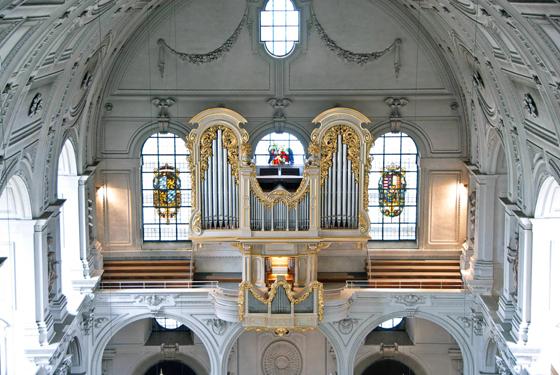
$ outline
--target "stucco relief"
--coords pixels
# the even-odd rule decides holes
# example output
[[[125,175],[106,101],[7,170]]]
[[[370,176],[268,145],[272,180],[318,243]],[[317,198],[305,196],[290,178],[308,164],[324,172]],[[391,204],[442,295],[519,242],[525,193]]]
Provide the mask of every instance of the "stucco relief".
[[[282,340],[280,341],[275,341],[266,348],[263,354],[262,361],[262,367],[264,375],[300,375],[302,372],[303,359],[301,354],[295,345],[287,341]]]

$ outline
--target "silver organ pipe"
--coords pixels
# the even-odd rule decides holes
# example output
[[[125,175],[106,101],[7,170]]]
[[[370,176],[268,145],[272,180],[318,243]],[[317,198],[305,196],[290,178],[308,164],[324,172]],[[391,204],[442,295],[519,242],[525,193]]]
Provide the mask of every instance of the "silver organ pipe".
[[[202,177],[204,179],[201,184],[201,197],[202,225],[204,229],[229,229],[238,227],[238,184],[233,174],[233,170],[228,160],[228,150],[224,147],[223,140],[223,129],[218,129],[211,146],[212,154],[209,158],[207,167]]]
[[[274,202],[271,206],[262,202],[255,193],[251,189],[250,200],[250,222],[251,230],[256,231],[300,231],[309,229],[309,219],[310,199],[308,191],[292,208],[286,202],[278,201]]]
[[[357,179],[352,169],[352,163],[348,157],[348,145],[343,142],[342,134],[337,134],[337,143],[332,158],[332,162],[328,170],[327,176],[321,187],[321,227],[327,229],[354,229],[358,227],[359,203],[359,185]]]

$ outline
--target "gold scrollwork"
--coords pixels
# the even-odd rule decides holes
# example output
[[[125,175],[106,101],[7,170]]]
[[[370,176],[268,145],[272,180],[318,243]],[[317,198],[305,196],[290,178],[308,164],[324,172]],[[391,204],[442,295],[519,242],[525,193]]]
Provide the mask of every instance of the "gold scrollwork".
[[[284,280],[276,280],[270,287],[269,291],[263,295],[260,290],[254,287],[250,282],[246,281],[242,282],[239,287],[238,312],[240,322],[244,319],[245,313],[245,291],[247,290],[252,294],[255,299],[264,304],[270,304],[274,299],[277,293],[277,289],[281,287],[285,289],[287,297],[291,303],[298,304],[306,300],[313,291],[317,291],[318,299],[318,320],[321,321],[324,315],[324,301],[323,284],[317,281],[315,281],[306,286],[302,291],[296,292],[292,290],[291,284]]]
[[[223,125],[214,125],[205,130],[200,139],[200,164],[201,182],[204,178],[204,174],[208,167],[208,160],[213,156],[212,145],[213,141],[216,139],[218,130],[222,130],[222,140],[223,146],[227,151],[227,158],[232,170],[232,175],[234,176],[236,183],[239,183],[239,141],[234,131],[228,127]],[[246,148],[246,144],[248,140],[248,135],[246,131],[242,131],[241,140],[243,153]]]
[[[200,234],[202,233],[201,222],[201,216],[200,212],[196,212],[193,217],[192,220],[191,227],[192,231],[196,234]]]
[[[291,208],[295,207],[305,196],[308,192],[310,187],[309,177],[307,171],[305,171],[301,182],[297,190],[293,193],[290,192],[282,188],[278,188],[268,193],[263,192],[258,182],[254,173],[251,175],[250,182],[251,190],[263,205],[269,207],[269,208],[278,203],[283,203]]]
[[[357,133],[350,127],[346,125],[335,125],[328,129],[324,134],[320,143],[320,148],[321,158],[320,162],[321,170],[321,185],[323,185],[328,176],[328,171],[332,164],[332,158],[337,148],[338,136],[340,133],[342,136],[342,142],[347,145],[347,157],[350,161],[353,174],[357,183],[359,183],[360,171],[360,139]],[[313,149],[316,150],[319,148],[318,142],[319,142],[317,133],[313,138]]]

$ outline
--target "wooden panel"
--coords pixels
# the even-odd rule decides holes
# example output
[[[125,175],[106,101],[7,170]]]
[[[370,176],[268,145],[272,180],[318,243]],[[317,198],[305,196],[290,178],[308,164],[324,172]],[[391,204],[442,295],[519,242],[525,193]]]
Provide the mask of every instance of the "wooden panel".
[[[434,171],[429,173],[429,189],[430,193],[428,207],[429,211],[428,218],[428,245],[451,245],[455,246],[460,245],[460,236],[461,230],[460,226],[461,218],[460,202],[461,196],[460,191],[461,187],[461,171]]]

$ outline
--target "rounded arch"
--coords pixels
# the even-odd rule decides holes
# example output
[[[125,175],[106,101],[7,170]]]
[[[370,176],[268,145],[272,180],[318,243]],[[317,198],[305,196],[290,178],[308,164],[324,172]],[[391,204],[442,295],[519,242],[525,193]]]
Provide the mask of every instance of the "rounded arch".
[[[258,125],[257,130],[250,133],[250,142],[253,154],[255,152],[257,144],[267,135],[278,131],[283,132],[289,133],[296,137],[302,144],[304,148],[306,155],[310,142],[310,135],[306,129],[299,124],[294,122],[290,122],[286,121],[284,126],[280,129],[277,128],[274,121],[270,121]]]
[[[365,370],[372,365],[378,362],[383,360],[390,359],[401,363],[405,365],[413,371],[415,375],[430,375],[419,362],[416,358],[409,354],[405,354],[400,352],[392,353],[390,357],[384,357],[382,353],[378,352],[368,356],[364,358],[355,366],[354,370],[354,374],[358,375],[362,375]]]
[[[199,363],[196,359],[191,356],[187,355],[183,353],[176,353],[173,360],[181,363],[187,366],[193,370],[197,375],[201,375],[208,374],[208,369],[205,369],[203,365]],[[148,370],[162,361],[162,357],[160,353],[148,357],[138,364],[133,372],[135,374],[144,375]]]
[[[66,138],[63,144],[58,160],[58,169],[57,167],[58,176],[75,176],[78,174],[77,165],[77,156],[73,142],[71,138]]]
[[[111,320],[106,325],[102,327],[96,337],[95,344],[92,351],[89,373],[94,374],[102,374],[102,360],[105,349],[113,337],[122,329],[130,324],[143,319],[151,319],[155,317],[154,313],[145,312],[135,315],[127,314],[118,316]],[[182,315],[172,312],[165,312],[165,316],[181,322],[193,332],[201,341],[208,355],[210,362],[209,374],[220,369],[220,362],[218,355],[214,337],[205,325],[188,315]]]
[[[19,175],[13,175],[7,183],[0,195],[0,219],[32,219],[32,213],[31,202],[28,190],[24,180]]]
[[[133,158],[139,158],[144,144],[148,138],[161,131],[158,121],[152,121],[145,123],[136,130],[131,136],[127,145],[128,155]],[[186,139],[192,127],[176,121],[170,121],[167,131],[186,141]]]
[[[468,337],[458,324],[449,318],[445,318],[429,313],[422,311],[417,311],[413,317],[427,320],[439,326],[449,334],[457,343],[461,351],[463,362],[463,373],[466,375],[474,375],[475,368],[473,355]],[[373,316],[367,319],[356,329],[356,333],[345,350],[349,352],[349,363],[354,364],[359,349],[370,332],[383,322],[393,318],[408,316],[407,310],[398,310],[382,316]]]
[[[535,207],[535,218],[560,218],[560,185],[552,176],[548,176],[542,183],[539,189]]]
[[[431,155],[433,149],[429,137],[418,124],[410,121],[401,120],[401,127],[400,132],[406,133],[415,143],[418,151],[419,157],[426,157]],[[381,136],[387,133],[391,132],[390,120],[387,120],[382,122],[375,124],[369,128],[373,138],[372,148],[376,140]]]
[[[299,138],[294,134],[288,131],[284,131],[279,133],[274,132],[270,132],[264,135],[257,143],[253,153],[253,157],[257,166],[268,166],[271,161],[270,152],[270,147],[274,145],[282,148],[287,147],[286,151],[291,150],[292,154],[291,162],[296,165],[304,165],[306,152],[305,147]]]
[[[497,344],[494,340],[490,338],[486,344],[486,349],[484,353],[485,354],[484,361],[485,370],[491,372],[495,372],[496,370],[496,357],[498,350]]]

